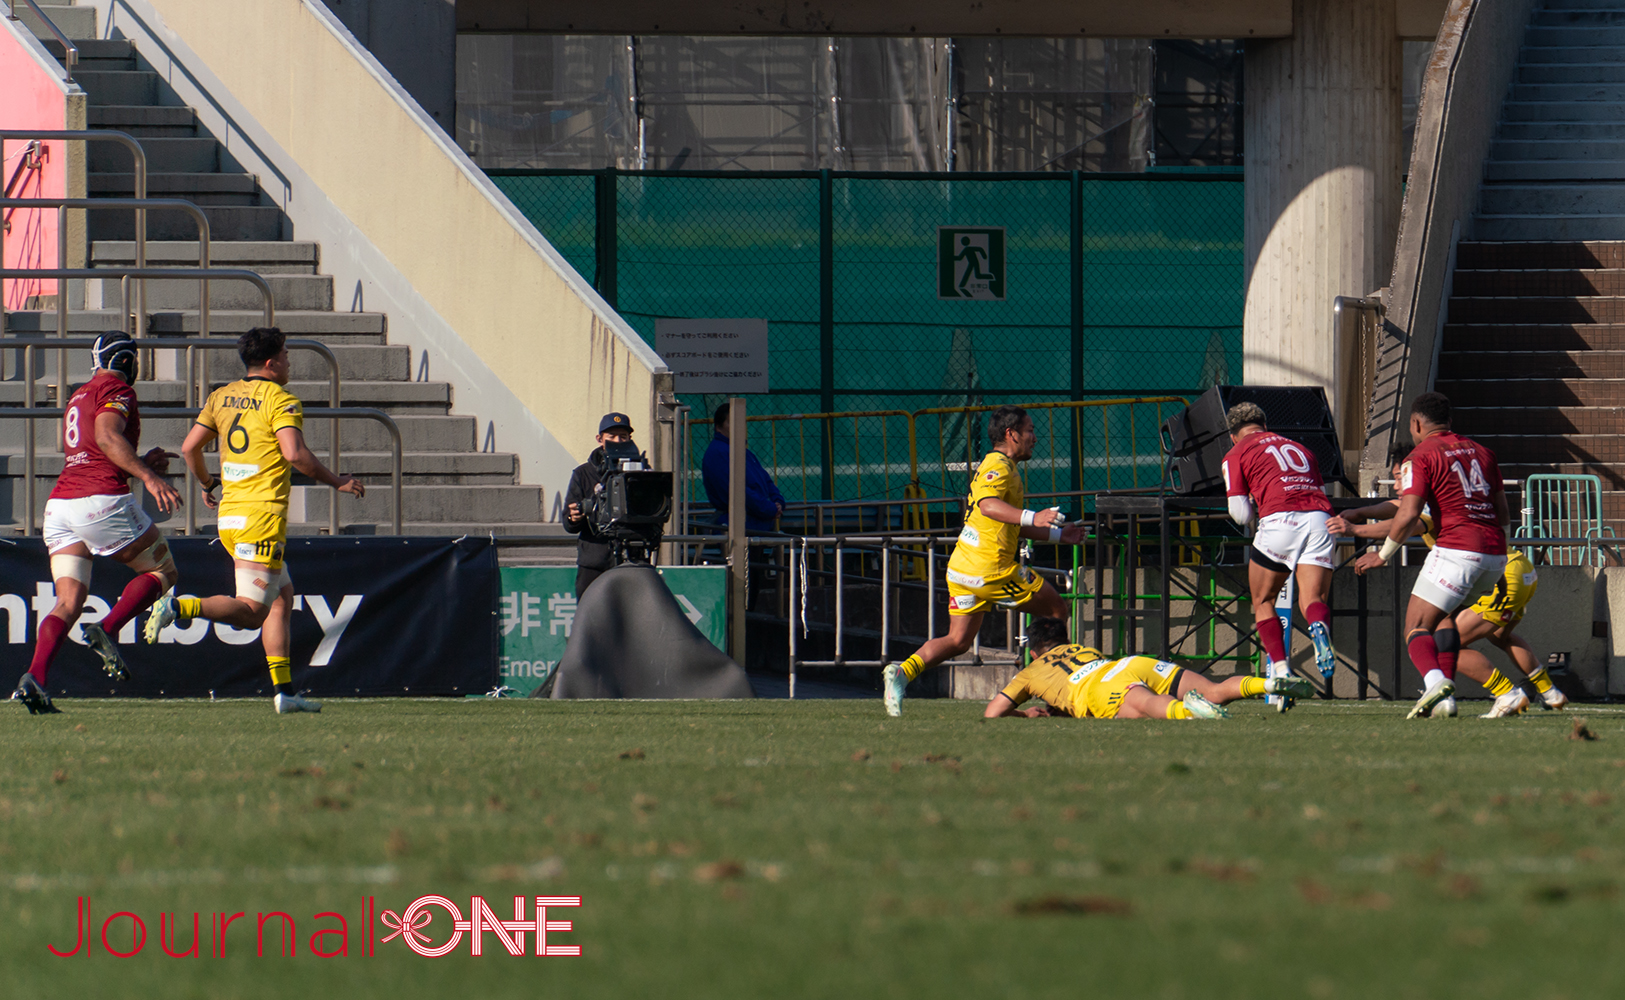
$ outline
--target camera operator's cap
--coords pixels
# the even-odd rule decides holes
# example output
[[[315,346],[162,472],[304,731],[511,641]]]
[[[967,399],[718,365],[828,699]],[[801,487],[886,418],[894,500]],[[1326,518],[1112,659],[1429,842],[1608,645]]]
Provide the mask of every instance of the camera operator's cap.
[[[624,430],[629,433],[634,431],[629,419],[624,413],[612,412],[604,416],[601,421],[598,433],[603,433],[612,430]]]

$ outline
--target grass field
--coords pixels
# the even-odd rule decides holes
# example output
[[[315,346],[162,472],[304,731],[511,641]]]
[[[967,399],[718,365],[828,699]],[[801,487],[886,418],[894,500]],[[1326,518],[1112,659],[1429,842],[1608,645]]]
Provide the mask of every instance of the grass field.
[[[1292,997],[1580,998],[1625,990],[1625,952],[1614,950],[1625,882],[1625,714],[1605,706],[1494,723],[1474,719],[1406,724],[1396,705],[1310,705],[1282,718],[1251,702],[1219,724],[980,719],[974,703],[913,701],[904,719],[884,719],[878,701],[666,703],[332,700],[321,716],[279,717],[257,702],[63,702],[63,716],[0,715],[1,996],[15,997]],[[417,957],[397,939],[360,958],[362,899],[397,912],[430,892],[459,902],[481,893],[511,914],[513,894],[582,895],[573,934],[583,958],[512,958],[488,935],[483,956]],[[247,912],[228,932],[226,957],[169,958],[158,947],[160,912],[178,913],[184,951],[196,911],[207,939],[212,911]],[[144,951],[116,959],[99,944],[101,921],[116,911],[135,911],[149,927]],[[313,915],[331,909],[349,918],[351,956],[329,960],[308,954]],[[279,958],[272,921],[263,958],[254,956],[255,914],[283,909],[298,921],[298,955]],[[94,948],[69,959],[50,956],[46,944],[72,948],[78,895],[91,897]],[[130,949],[134,924],[122,917],[108,934],[114,948]],[[1575,715],[1587,717],[1595,742],[1569,740]],[[448,917],[437,910],[430,936],[445,941]]]

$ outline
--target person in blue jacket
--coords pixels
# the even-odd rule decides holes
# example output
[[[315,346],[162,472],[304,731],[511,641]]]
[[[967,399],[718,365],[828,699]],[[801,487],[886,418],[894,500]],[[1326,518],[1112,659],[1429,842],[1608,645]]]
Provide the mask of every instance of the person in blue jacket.
[[[747,447],[745,459],[746,485],[746,531],[751,532],[777,532],[777,520],[784,510],[785,501],[772,479],[755,455]],[[703,484],[709,501],[718,513],[717,524],[728,524],[729,452],[728,423],[728,406],[725,402],[714,413],[713,438],[703,458],[702,465]]]

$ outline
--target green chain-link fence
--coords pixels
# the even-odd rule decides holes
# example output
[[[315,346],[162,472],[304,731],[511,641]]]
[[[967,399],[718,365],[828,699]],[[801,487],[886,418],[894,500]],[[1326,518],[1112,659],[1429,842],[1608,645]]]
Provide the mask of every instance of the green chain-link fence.
[[[1243,298],[1243,199],[1240,173],[943,175],[818,172],[657,173],[622,171],[490,171],[499,188],[652,345],[657,317],[764,317],[770,321],[770,395],[751,398],[752,415],[950,408],[1132,396],[1195,395],[1215,383],[1239,379]],[[808,476],[805,430],[772,461],[776,478],[833,499],[900,498],[910,460],[907,438],[879,416],[814,431],[818,476]],[[1072,488],[1095,488],[1154,478],[1159,450],[1153,409],[1133,423],[1114,415],[1067,416],[1074,429],[1052,442],[1042,464],[1064,463]],[[1006,241],[1006,294],[1002,302],[938,298],[938,226],[1003,227]],[[982,413],[922,417],[917,465],[948,481],[921,483],[928,495],[963,493],[963,464],[945,458],[984,451]],[[723,398],[684,396],[701,418]],[[707,435],[699,433],[693,446],[697,464]]]

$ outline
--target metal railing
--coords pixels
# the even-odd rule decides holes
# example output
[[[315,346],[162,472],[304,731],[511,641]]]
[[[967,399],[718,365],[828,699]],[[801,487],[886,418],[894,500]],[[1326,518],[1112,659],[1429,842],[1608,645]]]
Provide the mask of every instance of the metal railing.
[[[207,357],[194,352],[212,350],[236,350],[236,340],[182,338],[145,338],[141,344],[155,350],[168,349],[185,350],[187,360],[186,407],[202,402],[208,396],[207,367],[196,363],[198,358]],[[291,339],[284,342],[287,349],[313,351],[323,356],[328,365],[329,409],[342,402],[342,384],[337,358],[326,343],[308,339]],[[26,533],[32,534],[34,529],[33,513],[36,499],[35,436],[31,431],[24,437]],[[19,344],[23,353],[24,389],[24,412],[35,412],[34,350],[43,344],[17,337],[13,342]],[[335,417],[330,426],[329,459],[336,473],[341,457],[338,421]],[[188,470],[187,477],[188,533],[195,533],[196,483]],[[50,346],[60,352],[76,349],[88,350],[94,346],[95,339],[59,339],[50,342]],[[329,510],[329,531],[337,535],[339,523],[335,496]],[[58,403],[67,403],[65,365],[58,386]],[[305,416],[321,416],[307,408]],[[172,413],[177,411],[159,409],[151,412]]]
[[[35,0],[22,0],[41,21],[45,27],[64,48],[65,80],[73,83],[73,74],[79,58],[79,50],[54,22],[50,17],[46,15]],[[21,20],[16,12],[16,0],[10,0],[8,19],[14,21]]]
[[[370,419],[383,424],[392,437],[392,526],[394,535],[402,534],[403,516],[402,486],[403,458],[403,443],[398,424],[383,410],[365,407],[326,407],[305,409],[304,414],[309,417],[337,420],[349,418]],[[62,407],[28,409],[0,408],[0,420],[21,420],[32,421],[63,418],[67,410]],[[27,456],[26,481],[29,485],[26,491],[25,534],[32,534],[35,526],[35,494],[32,486],[35,476],[31,447]],[[202,411],[197,407],[155,407],[143,412],[144,419],[195,419]],[[189,485],[187,534],[196,534],[194,478],[188,469],[186,473]],[[338,500],[335,494],[330,507],[330,534],[338,534]],[[32,443],[34,435],[31,428],[26,438]]]
[[[7,140],[107,141],[118,142],[129,150],[133,159],[133,199],[147,201],[147,162],[144,150],[134,136],[118,130],[93,130],[0,130],[0,162],[4,157],[4,145]],[[135,254],[137,267],[146,267],[146,211],[138,206],[135,210]],[[136,291],[136,328],[131,335],[140,338],[144,332],[145,316],[145,284],[139,282]],[[4,335],[7,329],[5,300],[3,295],[4,281],[0,278],[0,336]],[[66,268],[65,254],[66,242],[63,236],[59,214],[58,257],[59,267]],[[0,266],[3,266],[4,229],[0,227]],[[66,291],[59,286],[59,323],[61,305],[66,299]],[[130,307],[127,299],[126,310]]]
[[[1386,313],[1380,299],[1336,296],[1332,306],[1333,344],[1340,371],[1336,412],[1333,417],[1341,441],[1349,442],[1361,440],[1369,418],[1372,405],[1379,337]]]

